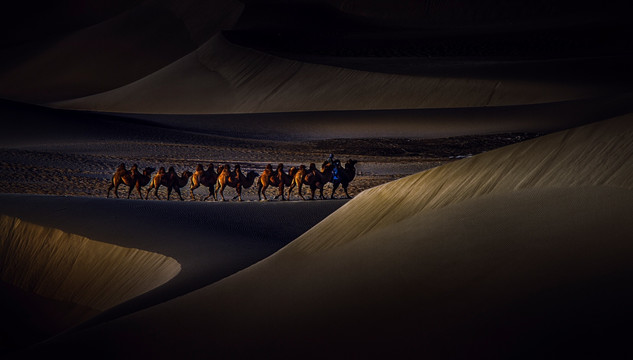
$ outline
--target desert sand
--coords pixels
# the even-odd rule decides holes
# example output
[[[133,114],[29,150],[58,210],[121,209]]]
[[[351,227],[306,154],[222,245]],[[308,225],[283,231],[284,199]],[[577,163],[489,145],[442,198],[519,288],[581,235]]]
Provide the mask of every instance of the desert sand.
[[[150,0],[69,10],[45,5],[40,9],[61,20],[34,28],[28,20],[41,17],[36,9],[21,8],[0,42],[5,57],[0,62],[0,284],[3,324],[0,328],[0,357],[19,359],[55,356],[69,358],[327,358],[410,357],[462,359],[605,358],[630,358],[631,310],[633,179],[633,110],[630,25],[617,2],[597,8],[560,0],[547,3],[490,1],[480,7],[464,2],[439,3],[318,1]],[[331,152],[342,161],[358,159],[349,199],[299,200],[295,190],[290,201],[273,200],[276,189],[268,189],[269,201],[259,201],[256,186],[245,189],[243,202],[231,200],[236,190],[226,189],[227,202],[201,201],[210,189],[201,186],[190,195],[189,182],[181,189],[183,200],[171,199],[143,199],[123,185],[116,196],[106,197],[112,174],[120,163],[155,168],[173,166],[178,173],[203,165],[237,164],[261,174],[267,164],[291,166],[321,164]],[[331,197],[332,183],[326,184],[325,195]]]
[[[469,357],[475,350],[477,357],[528,358],[544,353],[562,357],[592,354],[618,354],[628,350],[623,339],[631,315],[627,308],[632,295],[625,279],[631,277],[630,213],[632,209],[631,116],[624,116],[553,134],[481,154],[366,190],[271,256],[224,279],[161,304],[46,342],[24,354],[62,354],[76,358],[92,354],[94,348],[104,349],[99,356],[132,358],[154,354],[161,357],[251,356],[256,355],[301,357],[346,356],[395,355],[416,352],[434,357]],[[185,237],[178,246],[200,242]],[[166,248],[160,253],[171,256]]]

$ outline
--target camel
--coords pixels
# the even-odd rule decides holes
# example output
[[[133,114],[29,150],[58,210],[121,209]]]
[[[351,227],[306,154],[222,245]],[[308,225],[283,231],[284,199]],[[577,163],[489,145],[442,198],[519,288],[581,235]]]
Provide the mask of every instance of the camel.
[[[268,164],[266,168],[258,180],[258,196],[260,201],[263,195],[264,200],[268,200],[266,196],[266,189],[271,185],[279,188],[278,194],[275,196],[275,200],[281,196],[282,200],[286,200],[283,193],[284,189],[284,186],[290,186],[292,182],[294,173],[293,172],[297,170],[293,166],[288,174],[285,173],[283,169],[284,165],[280,163],[277,167],[276,171],[272,171],[272,165]]]
[[[317,170],[316,165],[312,162],[307,170],[304,165],[301,165],[295,173],[291,184],[288,190],[288,199],[290,199],[291,193],[295,186],[297,186],[299,195],[304,201],[305,199],[302,193],[302,185],[308,185],[311,190],[311,200],[314,200],[316,189],[320,189],[320,198],[324,200],[323,191],[324,185],[332,179],[332,174],[333,164],[324,161],[321,171]]]
[[[331,199],[335,199],[335,192],[340,184],[342,186],[344,191],[347,198],[350,199],[351,197],[349,194],[347,189],[350,182],[354,179],[356,173],[355,164],[359,161],[350,159],[345,163],[345,167],[343,169],[340,165],[340,163],[337,159],[335,163],[336,175],[333,169],[333,176],[331,181],[333,185]]]
[[[149,197],[149,192],[154,188],[154,194],[158,200],[159,199],[158,190],[161,185],[166,186],[168,193],[167,200],[169,200],[172,189],[176,191],[181,201],[184,200],[181,195],[180,188],[184,187],[187,183],[189,179],[192,175],[192,171],[184,171],[181,176],[178,176],[173,167],[170,167],[166,173],[164,167],[161,167],[158,172],[154,177],[147,191],[146,199],[150,198]]]
[[[222,197],[222,201],[226,201],[223,194],[224,190],[227,186],[236,188],[237,194],[236,198],[242,202],[241,193],[242,188],[250,188],[254,183],[258,175],[258,173],[254,171],[249,171],[245,177],[241,171],[241,167],[238,163],[235,167],[235,171],[231,172],[228,164],[223,167],[222,172],[218,176],[215,192],[216,200],[218,191]]]
[[[157,169],[148,167],[144,169],[142,174],[138,172],[136,163],[135,165],[134,163],[130,170],[125,170],[125,164],[121,163],[112,177],[111,183],[108,188],[107,198],[109,198],[111,190],[114,188],[115,197],[118,198],[118,188],[121,183],[126,184],[129,188],[127,199],[129,199],[134,188],[136,188],[141,199],[143,198],[140,188],[148,184],[151,178],[151,174]]]
[[[204,202],[212,196],[217,200],[215,196],[215,186],[219,175],[222,171],[222,166],[218,167],[217,171],[214,171],[214,165],[215,164],[211,163],[205,171],[200,163],[197,167],[191,178],[191,182],[190,191],[192,200],[196,200],[195,199],[193,191],[201,185],[209,188],[209,195],[202,199]]]

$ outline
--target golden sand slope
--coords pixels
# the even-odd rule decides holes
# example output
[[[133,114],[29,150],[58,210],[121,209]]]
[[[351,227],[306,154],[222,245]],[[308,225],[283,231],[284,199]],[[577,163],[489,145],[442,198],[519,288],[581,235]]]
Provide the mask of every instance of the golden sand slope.
[[[62,339],[37,350],[45,353],[70,351],[79,356],[93,345],[109,349],[102,356],[140,356],[148,351],[165,356],[274,354],[289,357],[403,356],[413,354],[453,358],[534,358],[543,356],[615,355],[629,350],[627,325],[633,318],[630,308],[633,292],[630,288],[633,223],[629,220],[633,209],[633,123],[630,115],[538,138],[462,160],[365,191],[276,254],[224,280],[177,299]],[[132,328],[138,330],[121,337],[121,331]],[[118,350],[106,345],[116,343]]]
[[[527,104],[577,99],[597,95],[603,90],[591,85],[585,85],[491,78],[462,78],[398,75],[353,70],[284,59],[235,45],[217,35],[194,52],[174,63],[146,77],[126,86],[93,96],[49,104],[54,107],[132,113],[234,113],[337,110],[464,107]]]
[[[342,208],[334,215],[317,225],[291,245],[309,252],[327,249],[351,241],[364,233],[377,230],[386,225],[392,225],[426,210],[441,208],[452,204],[490,194],[502,194],[528,189],[551,188],[564,188],[582,186],[609,186],[633,189],[633,141],[632,115],[622,117],[561,132],[516,145],[495,150],[485,154],[426,171],[361,193],[355,200]]]
[[[159,254],[136,249],[126,248],[92,240],[84,237],[29,223],[8,216],[0,215],[0,231],[3,235],[0,239],[0,272],[2,281],[13,285],[23,290],[43,297],[77,304],[103,311],[161,285],[178,274],[180,270],[180,264],[173,259]]]

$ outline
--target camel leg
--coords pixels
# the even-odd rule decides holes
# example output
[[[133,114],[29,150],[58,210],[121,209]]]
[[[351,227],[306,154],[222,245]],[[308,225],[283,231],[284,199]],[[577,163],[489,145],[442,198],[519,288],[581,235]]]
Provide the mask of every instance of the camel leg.
[[[238,201],[242,202],[241,191],[241,186],[238,182],[238,186],[237,184],[236,188]]]
[[[140,199],[144,199],[143,198],[141,191],[141,187],[140,183],[137,183],[136,186],[136,188],[138,192]]]
[[[294,179],[288,189],[288,200],[290,200],[292,191],[295,185]]]
[[[133,186],[129,186],[128,194],[127,199],[130,199],[131,194],[134,189],[134,184]]]
[[[264,187],[263,185],[262,192],[264,199],[265,200],[267,201],[268,200],[266,196],[266,191],[268,187],[268,185],[265,185]]]
[[[216,188],[216,196],[217,198],[217,194],[218,190],[221,196],[222,200],[222,201],[226,201],[224,196],[223,193],[225,186],[226,185],[220,185],[220,186]]]
[[[279,189],[278,193],[275,197],[275,199],[278,199],[281,195],[282,200],[286,200],[284,199],[283,190],[284,186],[282,183],[279,187]]]
[[[160,185],[157,185],[154,189],[154,194],[157,199],[160,200],[160,198],[158,192]]]
[[[112,183],[111,183],[108,188],[107,193],[107,198],[109,198],[111,190],[114,188],[114,184]]]
[[[267,198],[265,193],[267,186],[268,185],[263,185],[260,183],[258,183],[258,198],[261,202],[262,198],[262,194],[263,194],[264,200],[267,201]]]
[[[335,199],[335,192],[337,189],[339,185],[339,183],[337,182],[332,184],[334,185],[333,186],[331,195],[331,199]]]
[[[118,188],[120,183],[116,183],[115,185],[114,183],[114,194],[116,198],[120,198],[118,196]]]
[[[175,188],[174,188],[179,197],[180,200],[183,201],[185,200],[183,199],[181,193],[180,188],[177,184]]]
[[[204,198],[203,201],[205,201],[211,197],[212,195],[214,198],[214,200],[218,200],[216,198],[215,191],[215,187],[216,186],[212,185],[210,186],[209,187],[209,195]]]
[[[349,199],[353,198],[349,195],[348,190],[348,186],[344,184],[342,186],[344,190],[345,194],[348,199]]]
[[[298,192],[300,197],[304,200],[305,200],[307,199],[303,196],[302,191],[302,184],[299,184],[298,187]]]
[[[199,187],[199,185],[193,186],[193,184],[190,188],[190,193],[192,201],[193,200],[195,200],[195,198],[193,190]]]

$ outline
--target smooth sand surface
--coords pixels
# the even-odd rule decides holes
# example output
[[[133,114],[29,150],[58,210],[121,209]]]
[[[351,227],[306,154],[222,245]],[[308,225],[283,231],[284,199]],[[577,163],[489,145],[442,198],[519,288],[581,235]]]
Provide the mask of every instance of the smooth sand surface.
[[[236,21],[243,7],[241,3],[229,0],[209,1],[188,0],[184,1],[149,1],[138,4],[127,11],[95,25],[72,32],[43,47],[28,59],[0,74],[0,93],[2,97],[19,101],[40,103],[90,95],[126,85],[158,70],[193,51],[210,36]],[[40,34],[44,39],[47,34]],[[9,54],[14,57],[20,54]]]
[[[493,78],[414,76],[361,71],[285,59],[230,43],[222,35],[217,35],[195,51],[170,65],[144,78],[117,89],[79,99],[50,103],[51,107],[87,110],[134,113],[165,113],[176,114],[278,112],[293,111],[466,107],[529,104],[579,99],[609,93],[609,89],[592,83],[585,84],[556,82],[541,80],[520,80]]]
[[[143,120],[154,124],[181,128],[192,131],[223,136],[237,134],[246,138],[268,140],[272,139],[290,141],[320,140],[335,138],[345,139],[368,138],[413,138],[426,139],[485,134],[523,132],[546,133],[569,128],[627,113],[633,110],[633,94],[623,94],[541,104],[428,109],[354,110],[342,111],[305,111],[245,114],[192,114],[188,115],[176,114],[128,114],[104,113],[108,115],[119,115],[127,118]]]
[[[21,224],[21,230],[3,231],[8,237],[3,244],[3,268],[3,281],[22,290],[21,296],[29,300],[15,304],[12,311],[42,313],[41,318],[53,322],[38,341],[74,326],[90,326],[168,300],[212,283],[266,257],[295,238],[342,205],[345,201],[289,203],[275,202],[214,203],[188,202],[184,203],[93,198],[23,195],[0,195],[0,213],[4,214],[7,222],[14,221]],[[151,278],[162,279],[156,271],[146,272],[148,264],[162,263],[161,260],[149,261],[153,257],[170,259],[178,269],[162,287]],[[77,310],[77,306],[70,307],[54,306],[50,304],[60,300],[95,309],[102,313],[86,311],[71,322],[55,317],[65,313],[69,318]],[[68,290],[70,274],[87,283],[77,285],[82,291]],[[132,294],[128,289],[134,285],[132,278],[145,278]],[[59,262],[72,266],[68,272],[61,272]],[[2,298],[11,299],[17,297],[15,288]],[[132,260],[126,263],[123,254],[131,252]],[[3,344],[4,351],[16,344]],[[34,321],[33,328],[23,330],[28,334],[37,326]],[[115,259],[119,262],[113,265],[108,259]],[[49,281],[50,276],[56,277],[59,281]]]
[[[632,358],[630,344],[633,211],[633,122],[630,86],[631,26],[622,5],[587,6],[565,1],[467,4],[462,1],[380,2],[257,0],[152,0],[113,7],[81,24],[45,25],[80,15],[51,11],[48,21],[15,36],[0,60],[0,98],[28,103],[0,101],[0,189],[0,298],[4,322],[0,329],[0,357],[118,358],[400,358],[404,357],[481,359],[552,358]],[[182,201],[106,199],[107,187],[117,165],[193,170],[199,164],[230,164],[261,172],[267,164],[319,164],[332,152],[341,160],[358,159],[351,200],[258,202],[255,186],[245,191],[246,202],[199,202],[207,187]],[[44,9],[33,7],[29,20]]]
[[[176,357],[241,356],[251,355],[292,357],[399,356],[413,352],[433,357],[482,358],[517,358],[621,355],[629,352],[626,325],[632,318],[629,304],[633,297],[627,281],[633,273],[630,261],[633,201],[632,118],[625,116],[534,139],[442,166],[365,191],[277,253],[219,282],[163,304],[48,342],[28,354],[62,354],[76,358],[91,354],[94,346],[104,350],[99,356],[133,358],[140,356]]]
[[[111,243],[99,242],[52,228],[44,227],[3,215],[0,219],[1,232],[7,235],[2,242],[2,281],[40,296],[57,300],[70,302],[102,311],[149,291],[163,284],[178,274],[181,267],[174,259],[155,253],[112,245]]]

